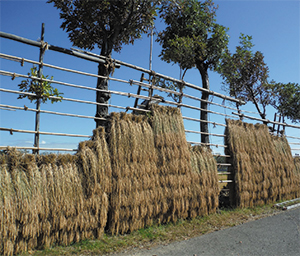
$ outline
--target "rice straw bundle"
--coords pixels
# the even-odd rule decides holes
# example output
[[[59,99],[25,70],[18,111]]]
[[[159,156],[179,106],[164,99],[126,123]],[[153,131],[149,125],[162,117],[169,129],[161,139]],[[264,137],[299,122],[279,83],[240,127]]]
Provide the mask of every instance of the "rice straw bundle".
[[[210,149],[204,146],[195,146],[191,148],[191,164],[192,168],[191,177],[191,189],[192,195],[190,199],[190,210],[189,217],[193,218],[194,217],[204,215],[215,212],[218,205],[219,188],[218,183],[218,178],[216,161],[212,154]]]
[[[159,183],[164,195],[161,202],[162,207],[158,217],[159,222],[165,223],[171,221],[175,222],[177,219],[189,217],[189,210],[190,198],[189,191],[191,179],[191,160],[190,150],[186,140],[182,116],[179,108],[163,107],[156,105],[152,105],[152,116],[150,120],[154,135],[154,139],[155,147],[157,151],[158,159],[157,167],[159,171]]]
[[[108,228],[110,233],[126,233],[138,229],[147,225],[151,225],[155,215],[159,211],[158,207],[153,207],[154,202],[161,190],[158,185],[156,164],[157,160],[157,155],[155,150],[152,130],[147,120],[147,118],[141,115],[137,116],[123,113],[112,113],[109,131],[109,144],[111,157],[112,171],[112,193],[110,197],[110,210],[108,220]]]
[[[77,155],[47,155],[37,156],[29,154],[22,154],[16,150],[8,149],[6,154],[1,156],[0,165],[0,255],[13,255],[30,249],[48,247],[53,243],[66,245],[87,238],[99,238],[102,234],[106,225],[108,206],[108,194],[111,190],[111,175],[110,160],[104,131],[100,129],[95,131],[92,141],[85,142],[81,144]]]
[[[299,182],[296,177],[294,171],[295,167],[289,146],[287,140],[283,138],[274,137],[269,134],[267,126],[258,124],[254,125],[232,120],[227,120],[227,127],[225,131],[226,137],[225,142],[228,147],[225,154],[231,155],[231,162],[232,166],[229,171],[233,172],[234,184],[231,185],[231,190],[230,194],[234,196],[230,198],[232,204],[242,207],[251,207],[257,205],[262,205],[266,203],[270,203],[280,199],[289,199],[295,197],[299,192]]]
[[[219,191],[216,162],[211,153],[207,148],[199,147],[195,147],[191,149],[186,140],[184,126],[181,113],[178,108],[166,107],[161,107],[153,104],[152,109],[153,115],[151,119],[151,125],[153,128],[155,144],[158,152],[158,168],[160,171],[160,181],[161,187],[165,190],[166,202],[171,201],[171,208],[162,212],[159,218],[162,222],[175,221],[179,218],[193,217],[210,213],[215,211],[218,204],[218,195]]]
[[[40,174],[37,167],[34,155],[24,155],[19,152],[20,151],[8,149],[6,156],[2,156],[3,160],[0,169],[0,214],[0,253],[3,255],[12,255],[33,248],[37,246],[37,240],[39,233],[39,215],[43,213],[43,200],[41,190],[42,184]]]
[[[77,155],[47,155],[39,156],[22,154],[18,151],[8,149],[7,154],[0,156],[0,254],[11,255],[35,248],[49,247],[52,243],[66,245],[83,239],[101,237],[105,227],[111,233],[126,233],[153,224],[153,222],[164,223],[182,218],[208,214],[215,211],[218,204],[217,196],[219,191],[216,163],[210,151],[206,148],[189,146],[186,141],[182,117],[179,109],[167,107],[152,106],[153,114],[151,118],[141,115],[137,116],[123,113],[112,113],[107,134],[102,128],[95,129],[91,140],[80,142]]]
[[[112,169],[112,193],[110,197],[110,210],[108,218],[108,229],[110,233],[126,233],[150,225],[154,222],[161,223],[173,222],[180,218],[193,217],[214,212],[218,204],[218,183],[216,163],[210,151],[203,149],[198,149],[198,161],[202,166],[192,170],[191,161],[191,150],[186,141],[182,117],[179,109],[152,105],[152,115],[150,119],[142,115],[137,116],[123,113],[111,113],[108,137],[108,142],[110,150]]]

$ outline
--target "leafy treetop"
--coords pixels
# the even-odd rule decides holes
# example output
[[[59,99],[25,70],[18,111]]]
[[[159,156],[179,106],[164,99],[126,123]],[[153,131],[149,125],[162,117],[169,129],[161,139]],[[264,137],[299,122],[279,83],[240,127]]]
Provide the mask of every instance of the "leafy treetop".
[[[275,81],[271,81],[271,82],[272,83],[268,84],[268,88],[272,91],[270,104],[283,116],[288,118],[293,122],[295,123],[300,122],[300,85],[296,83],[286,83],[288,84],[280,83],[276,83]]]
[[[257,109],[262,119],[265,119],[266,115],[266,108],[270,101],[270,93],[267,87],[268,71],[268,67],[264,61],[264,57],[262,53],[257,51],[253,54],[252,47],[253,49],[252,37],[247,35],[241,34],[240,37],[240,45],[236,47],[236,52],[232,55],[228,49],[224,52],[223,57],[218,70],[224,80],[224,85],[228,87],[230,95],[247,102],[253,102]]]
[[[160,11],[162,19],[163,18],[167,26],[163,32],[159,33],[157,41],[162,45],[162,51],[160,55],[164,61],[178,63],[182,69],[189,69],[196,66],[199,70],[200,65],[205,64],[207,69],[208,68],[214,69],[218,63],[224,49],[228,43],[227,29],[223,26],[216,23],[215,17],[217,8],[211,0],[200,2],[196,0],[177,0],[176,3],[169,1],[164,3]]]
[[[156,4],[160,1],[148,0],[103,0],[99,1],[85,0],[48,0],[47,3],[54,3],[55,8],[60,9],[60,18],[64,21],[60,27],[68,32],[70,40],[75,46],[91,50],[97,45],[102,50],[101,54],[105,56],[109,56],[113,50],[120,51],[123,44],[133,43],[135,39],[140,38],[142,33],[146,33],[153,24],[153,20],[156,15]]]
[[[184,74],[189,69],[196,67],[201,75],[202,87],[209,90],[209,86],[208,69],[216,70],[223,52],[226,49],[229,39],[226,28],[216,23],[215,17],[216,13],[216,8],[212,0],[207,0],[203,2],[196,0],[178,0],[174,1],[164,1],[160,10],[160,15],[164,20],[166,24],[166,28],[159,34],[157,40],[162,46],[162,51],[160,55],[163,61],[179,64],[180,68],[184,70]],[[207,113],[209,93],[203,90],[201,98],[201,110],[200,119],[204,121],[200,123],[201,135],[201,142],[209,145],[208,124],[208,115]]]

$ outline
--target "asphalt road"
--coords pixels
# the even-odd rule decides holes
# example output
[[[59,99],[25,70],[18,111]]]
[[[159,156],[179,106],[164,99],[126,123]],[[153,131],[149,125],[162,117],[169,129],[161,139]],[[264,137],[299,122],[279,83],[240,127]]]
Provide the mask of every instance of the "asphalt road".
[[[136,256],[205,256],[239,256],[296,256],[300,256],[300,207],[272,216],[268,217],[259,220],[253,221],[237,226],[208,234],[187,240],[170,244],[166,246],[160,246],[147,250],[137,250],[125,253],[117,254],[117,256],[135,255]]]

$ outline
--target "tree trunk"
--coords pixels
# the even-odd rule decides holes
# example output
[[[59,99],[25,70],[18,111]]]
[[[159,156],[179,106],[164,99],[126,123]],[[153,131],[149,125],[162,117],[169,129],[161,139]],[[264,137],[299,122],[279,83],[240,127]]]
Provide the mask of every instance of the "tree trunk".
[[[208,71],[208,67],[206,64],[202,63],[198,64],[197,63],[197,68],[199,71],[201,75],[202,83],[202,87],[209,90],[210,89],[209,82]],[[209,134],[208,123],[206,122],[200,122],[200,131],[207,134],[201,134],[201,143],[210,143],[208,132]],[[208,112],[206,111],[201,111],[200,118],[201,120],[208,121]],[[201,99],[207,101],[208,101],[209,97],[209,93],[203,91]],[[208,106],[208,103],[203,101],[201,101],[201,109],[207,110]]]
[[[108,92],[98,92],[97,90],[96,95],[96,102],[99,103],[108,104],[111,94]],[[107,65],[106,65],[99,63],[98,70],[98,75],[100,76],[104,76],[108,77],[111,72],[112,67],[111,67],[108,62]],[[106,118],[107,118],[108,114],[108,106],[98,105],[96,107],[96,113],[95,117]],[[112,49],[112,45],[107,42],[105,42],[102,46],[100,55],[105,56],[109,58],[111,57]],[[99,89],[104,90],[108,90],[108,79],[106,78],[98,78],[97,80],[97,84],[96,88]],[[95,119],[96,124],[96,128],[100,126],[106,127],[107,123],[107,121],[97,120]]]

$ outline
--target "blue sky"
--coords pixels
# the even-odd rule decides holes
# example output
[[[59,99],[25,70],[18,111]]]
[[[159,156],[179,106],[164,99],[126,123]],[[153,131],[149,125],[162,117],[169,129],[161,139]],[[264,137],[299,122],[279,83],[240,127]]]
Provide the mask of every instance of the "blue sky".
[[[233,52],[238,43],[240,33],[251,35],[255,45],[254,50],[262,52],[269,67],[270,79],[284,83],[291,82],[300,83],[300,2],[289,0],[220,0],[214,2],[220,6],[217,12],[217,22],[229,28],[230,42],[229,47]],[[45,42],[66,48],[72,47],[67,35],[60,27],[59,11],[50,4],[43,0],[0,0],[0,30],[6,32],[34,40],[38,40],[40,36],[41,24],[45,22]],[[43,114],[41,118],[41,131],[60,132],[89,135],[95,127],[95,122],[91,120],[63,117]],[[146,34],[141,40],[137,40],[134,45],[124,46],[121,53],[113,53],[112,57],[120,60],[146,68],[149,68],[149,57],[150,41]],[[10,111],[0,109],[0,127],[29,130],[34,130],[34,112]],[[97,64],[50,51],[46,51],[44,62],[97,74]],[[0,38],[0,52],[38,61],[39,49],[5,39]],[[42,109],[93,116],[95,112],[95,106],[91,105],[68,103],[60,103],[52,104],[48,103],[43,105]],[[95,87],[96,79],[53,70],[45,68],[44,75],[53,75],[55,80]],[[153,69],[157,72],[177,78],[179,77],[179,69],[177,65],[173,65],[162,62],[158,56],[161,49],[160,45],[154,42],[153,55]],[[27,134],[17,134],[11,135],[7,132],[0,131],[0,145],[33,146],[33,135]],[[76,148],[79,141],[84,139],[61,137],[41,136],[44,147],[59,147]],[[65,97],[95,101],[95,91],[85,91],[54,85],[63,92]],[[0,98],[1,104],[20,106],[25,105],[34,109],[34,104],[25,99],[17,101],[17,95],[0,92]],[[0,69],[25,74],[29,71],[31,65],[27,64],[23,67],[18,63],[0,59]],[[114,77],[118,78],[139,80],[141,74],[122,67],[115,71]],[[217,73],[209,72],[211,89],[224,94],[222,88],[222,80]],[[17,90],[17,84],[23,79],[17,79],[13,81],[8,77],[0,76],[1,88]],[[197,70],[189,70],[185,78],[189,82],[200,86],[200,76]],[[110,103],[117,105],[132,106],[135,99],[126,99],[113,96]],[[109,87],[113,90],[130,91],[136,93],[137,87],[131,88],[121,83],[111,82]],[[197,130],[199,124],[192,122],[186,122],[186,129]],[[199,118],[199,114],[190,110],[183,110],[184,115]],[[288,130],[288,135],[300,137],[299,129]],[[224,118],[211,115],[210,120],[224,122]],[[188,134],[188,140],[197,141],[199,136]],[[274,110],[269,108],[268,118],[273,120]],[[248,103],[243,109],[253,111],[254,107]],[[156,21],[157,30],[163,29],[163,24]],[[223,138],[213,138],[214,142],[222,144]],[[223,133],[222,128],[216,128],[213,133]],[[230,114],[231,110],[217,109],[223,113]],[[96,49],[92,52],[99,53],[100,49]],[[185,93],[195,93],[190,90]],[[194,102],[190,104],[198,105],[200,104]],[[293,147],[300,148],[299,144]],[[292,153],[299,153],[299,150]]]

